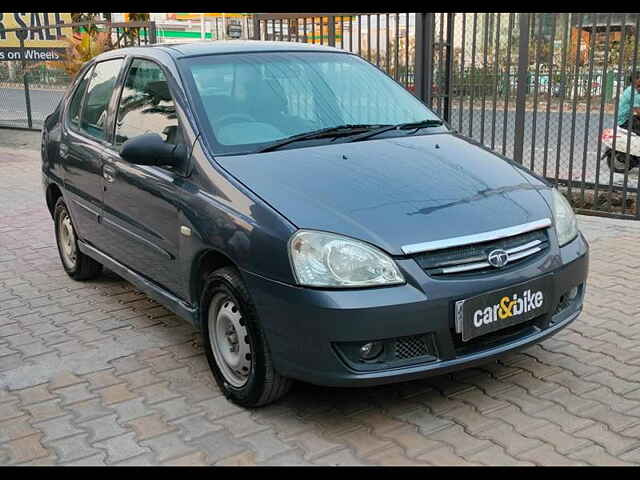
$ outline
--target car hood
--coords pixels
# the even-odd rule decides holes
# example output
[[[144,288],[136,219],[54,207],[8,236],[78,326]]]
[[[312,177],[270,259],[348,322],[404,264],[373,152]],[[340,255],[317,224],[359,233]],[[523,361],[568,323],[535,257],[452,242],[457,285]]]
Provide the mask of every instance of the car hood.
[[[516,166],[466,139],[450,133],[398,137],[234,156],[220,157],[216,159],[225,169],[272,206],[299,228],[323,230],[350,236],[372,243],[394,255],[402,255],[401,246],[496,230],[551,217],[550,208],[537,190],[549,188],[541,182],[535,181]]]

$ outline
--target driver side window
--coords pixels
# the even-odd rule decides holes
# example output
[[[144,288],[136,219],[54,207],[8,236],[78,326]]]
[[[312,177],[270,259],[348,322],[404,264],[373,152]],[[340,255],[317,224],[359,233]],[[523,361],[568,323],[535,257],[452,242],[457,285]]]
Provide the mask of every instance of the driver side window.
[[[118,107],[115,136],[115,143],[118,147],[128,140],[146,133],[158,133],[165,142],[174,145],[184,143],[174,104],[165,75],[158,65],[151,61],[140,59],[134,59],[129,69]]]

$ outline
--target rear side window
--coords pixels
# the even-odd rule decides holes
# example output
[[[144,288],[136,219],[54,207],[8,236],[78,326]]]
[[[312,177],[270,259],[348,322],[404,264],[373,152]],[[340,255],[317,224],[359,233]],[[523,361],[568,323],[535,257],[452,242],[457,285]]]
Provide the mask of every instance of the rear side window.
[[[134,59],[128,72],[118,108],[116,127],[115,143],[118,147],[128,140],[146,133],[158,133],[167,144],[179,144],[183,143],[182,131],[179,126],[175,106],[165,75],[159,66],[153,62],[141,59]]]
[[[80,114],[82,101],[90,75],[93,69],[91,67],[85,74],[79,83],[74,93],[70,102],[67,115],[72,128],[76,129],[79,128],[80,120]]]
[[[98,63],[91,74],[82,112],[81,128],[83,132],[93,137],[101,140],[105,139],[106,133],[106,124],[108,109],[108,105],[111,98],[116,81],[122,65],[123,59],[115,59]]]

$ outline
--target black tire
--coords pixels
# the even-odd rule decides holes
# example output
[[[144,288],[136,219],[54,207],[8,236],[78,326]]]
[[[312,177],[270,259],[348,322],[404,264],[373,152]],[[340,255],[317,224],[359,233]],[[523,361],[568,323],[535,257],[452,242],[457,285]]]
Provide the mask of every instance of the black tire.
[[[627,172],[633,168],[638,165],[638,160],[635,156],[631,155],[629,157],[629,162],[627,163],[626,157],[627,157],[626,153],[615,151],[615,160],[613,152],[610,150],[606,153],[607,159],[607,163],[610,169],[612,169],[614,172],[623,174]]]
[[[61,218],[66,215],[71,222],[71,218],[66,205],[62,197],[59,197],[54,208],[54,221],[56,242],[62,265],[68,275],[75,280],[79,281],[93,279],[101,274],[103,265],[81,252],[78,247],[77,240],[77,235],[74,234],[75,255],[75,261],[73,265],[69,265],[65,260],[63,252],[63,248],[61,242],[61,231],[60,224]],[[73,230],[75,231],[75,226],[71,223]]]
[[[253,303],[238,271],[231,267],[224,267],[213,272],[206,278],[201,299],[201,319],[206,356],[214,377],[216,381],[226,398],[243,407],[253,408],[273,403],[288,392],[292,384],[292,380],[282,376],[274,369],[270,352]],[[237,305],[241,316],[240,323],[246,330],[247,334],[244,340],[250,347],[250,358],[251,364],[245,384],[238,387],[232,385],[225,377],[221,368],[216,361],[210,335],[209,313],[211,308],[216,308],[215,316],[221,308],[224,301],[213,301],[224,296]]]

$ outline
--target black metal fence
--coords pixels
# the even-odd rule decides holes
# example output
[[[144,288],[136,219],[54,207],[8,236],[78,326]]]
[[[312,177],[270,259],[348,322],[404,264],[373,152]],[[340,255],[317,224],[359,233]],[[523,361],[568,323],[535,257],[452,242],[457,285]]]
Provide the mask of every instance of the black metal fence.
[[[640,186],[638,168],[631,168],[635,159],[630,138],[613,149],[621,151],[617,158],[620,174],[609,168],[601,133],[607,128],[614,137],[620,133],[617,117],[620,99],[628,84],[629,75],[638,69],[638,26],[640,14],[633,13],[374,13],[260,14],[254,16],[254,39],[309,42],[335,46],[356,53],[382,68],[422,99],[461,133],[521,163],[561,188],[579,212],[640,219],[637,197]]]
[[[97,52],[127,46],[156,43],[156,30],[154,22],[139,22],[113,23],[96,21],[55,25],[50,31],[54,32],[58,29],[63,32],[65,28],[72,28],[73,38],[68,38],[69,47],[65,53],[59,52],[59,60],[42,60],[42,56],[30,54],[24,41],[30,31],[41,31],[42,27],[35,28],[5,29],[3,33],[15,33],[20,40],[20,48],[11,54],[13,59],[0,61],[0,127],[8,127],[40,130],[44,120],[55,108],[71,82],[75,71],[87,60]]]
[[[377,65],[424,101],[461,133],[523,164],[563,189],[579,212],[640,219],[637,197],[640,186],[638,168],[630,168],[637,160],[630,137],[620,139],[613,149],[622,151],[615,159],[622,174],[609,168],[602,132],[615,140],[620,131],[617,119],[621,97],[627,88],[629,75],[638,69],[638,36],[640,13],[478,13],[304,13],[255,14],[241,22],[242,29],[253,39],[303,42],[334,46],[357,54]],[[23,59],[0,63],[0,126],[39,128],[44,117],[52,111],[70,82],[70,73],[47,62]],[[91,24],[72,24],[77,34],[81,29],[96,28],[105,32],[114,48],[132,44],[155,43],[156,31],[153,22],[119,24],[103,22]]]

